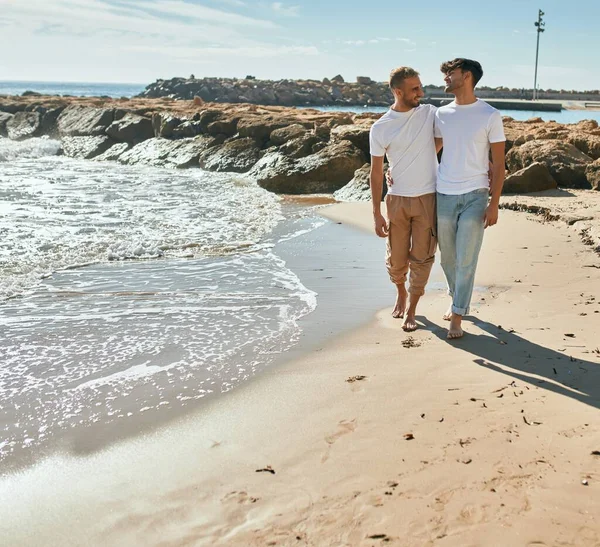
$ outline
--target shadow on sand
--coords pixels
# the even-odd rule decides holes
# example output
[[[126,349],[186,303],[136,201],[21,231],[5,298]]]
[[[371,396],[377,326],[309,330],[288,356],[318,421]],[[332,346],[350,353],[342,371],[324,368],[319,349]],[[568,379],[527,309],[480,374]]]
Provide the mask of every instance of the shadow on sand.
[[[553,350],[530,341],[511,329],[507,330],[475,317],[465,317],[465,322],[469,322],[485,332],[481,334],[472,334],[467,332],[463,338],[451,341],[446,339],[447,328],[436,324],[421,316],[417,319],[433,334],[445,342],[473,355],[473,362],[480,366],[496,371],[527,383],[535,385],[581,402],[596,408],[600,408],[600,349],[588,348],[595,361],[570,357],[567,346],[565,352]]]

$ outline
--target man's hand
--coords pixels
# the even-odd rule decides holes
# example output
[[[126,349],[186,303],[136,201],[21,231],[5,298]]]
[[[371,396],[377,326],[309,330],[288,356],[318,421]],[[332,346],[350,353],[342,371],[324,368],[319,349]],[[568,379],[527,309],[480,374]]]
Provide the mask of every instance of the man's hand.
[[[391,169],[388,169],[385,176],[387,185],[390,187],[393,185],[393,180],[391,174]]]
[[[383,238],[387,237],[388,233],[388,225],[386,220],[384,216],[380,213],[374,212],[374,221],[375,231],[378,236]]]
[[[496,224],[498,220],[499,210],[498,205],[493,204],[489,204],[485,212],[484,219],[484,228],[492,226]]]

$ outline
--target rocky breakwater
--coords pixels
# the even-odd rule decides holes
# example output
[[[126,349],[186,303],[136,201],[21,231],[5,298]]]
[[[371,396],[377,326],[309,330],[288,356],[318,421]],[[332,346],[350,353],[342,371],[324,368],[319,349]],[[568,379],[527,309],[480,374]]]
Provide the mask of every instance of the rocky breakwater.
[[[596,120],[585,120],[575,124],[562,124],[550,121],[545,123],[540,117],[521,122],[505,116],[504,125],[507,139],[505,194],[522,194],[555,189],[559,187],[567,188],[600,190],[600,129]],[[370,201],[369,178],[369,167],[365,165],[348,185],[335,193],[336,199],[352,201]]]
[[[285,194],[332,193],[340,200],[369,200],[369,130],[379,114],[355,114],[248,104],[225,104],[165,99],[105,100],[94,98],[26,97],[0,98],[0,136],[18,140],[45,135],[62,140],[62,153],[71,157],[98,161],[112,160],[131,165],[139,164],[180,168],[197,167],[213,171],[243,173],[267,190]],[[560,187],[600,189],[600,130],[595,120],[566,125],[534,118],[524,123],[505,118],[507,141],[507,169],[506,192],[524,193]]]
[[[387,106],[393,101],[387,82],[375,82],[368,77],[358,76],[356,82],[347,82],[339,75],[331,79],[315,80],[258,80],[253,78],[239,79],[213,78],[175,78],[167,80],[158,80],[149,86],[138,96],[146,98],[158,98],[162,97],[191,100],[196,96],[207,102],[232,103],[248,103],[264,105],[298,106],[353,105],[364,105]]]
[[[46,136],[61,139],[62,153],[70,157],[98,161],[111,160],[130,165],[149,165],[181,168],[198,167],[213,171],[243,173],[257,181],[260,186],[273,192],[295,194],[333,192],[346,184],[354,177],[354,173],[368,161],[368,132],[375,116],[250,105],[203,104],[199,101],[180,101],[156,99],[116,100],[84,99],[67,99],[55,97],[18,97],[0,99],[0,135],[15,140]]]

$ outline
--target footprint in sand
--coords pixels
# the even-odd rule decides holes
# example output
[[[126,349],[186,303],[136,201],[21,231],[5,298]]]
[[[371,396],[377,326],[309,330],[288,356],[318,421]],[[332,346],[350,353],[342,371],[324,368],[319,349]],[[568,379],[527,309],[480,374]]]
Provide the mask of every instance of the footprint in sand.
[[[325,441],[328,445],[326,450],[321,460],[321,463],[325,463],[328,459],[331,448],[336,441],[341,437],[345,435],[354,432],[357,426],[356,419],[351,420],[343,420],[339,422],[338,426],[338,430],[334,433],[325,437]]]
[[[444,510],[447,504],[450,500],[454,494],[454,490],[449,490],[441,493],[435,497],[435,503],[431,506],[435,511],[440,512]]]
[[[259,498],[249,496],[246,491],[232,491],[224,496],[221,501],[223,503],[227,503],[236,502],[239,504],[252,504],[258,502]]]
[[[466,504],[460,512],[458,519],[458,521],[465,524],[472,525],[483,523],[488,521],[487,514],[487,506],[485,505],[479,506],[471,504]]]

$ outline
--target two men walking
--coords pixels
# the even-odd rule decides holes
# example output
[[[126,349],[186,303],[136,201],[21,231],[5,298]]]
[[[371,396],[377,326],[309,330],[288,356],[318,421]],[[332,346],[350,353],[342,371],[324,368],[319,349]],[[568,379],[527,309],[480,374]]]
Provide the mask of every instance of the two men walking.
[[[370,136],[371,160],[371,186],[375,231],[381,237],[387,237],[386,263],[390,278],[397,288],[397,297],[392,316],[404,319],[402,328],[409,332],[417,328],[415,317],[417,304],[424,291],[433,263],[437,241],[452,303],[444,318],[450,321],[448,338],[463,337],[462,319],[469,311],[477,262],[485,228],[497,223],[499,201],[504,180],[504,135],[500,112],[475,97],[474,88],[484,73],[477,61],[460,58],[442,64],[441,69],[445,76],[446,90],[456,96],[453,102],[437,109],[431,105],[420,104],[423,92],[418,72],[408,67],[397,68],[390,74],[390,85],[395,101],[390,110],[372,126]],[[386,200],[388,222],[380,211],[385,155],[388,159],[390,188]],[[491,182],[489,178],[489,160],[490,150],[493,164]],[[435,154],[444,148],[440,165]],[[404,288],[408,274],[409,289]]]

